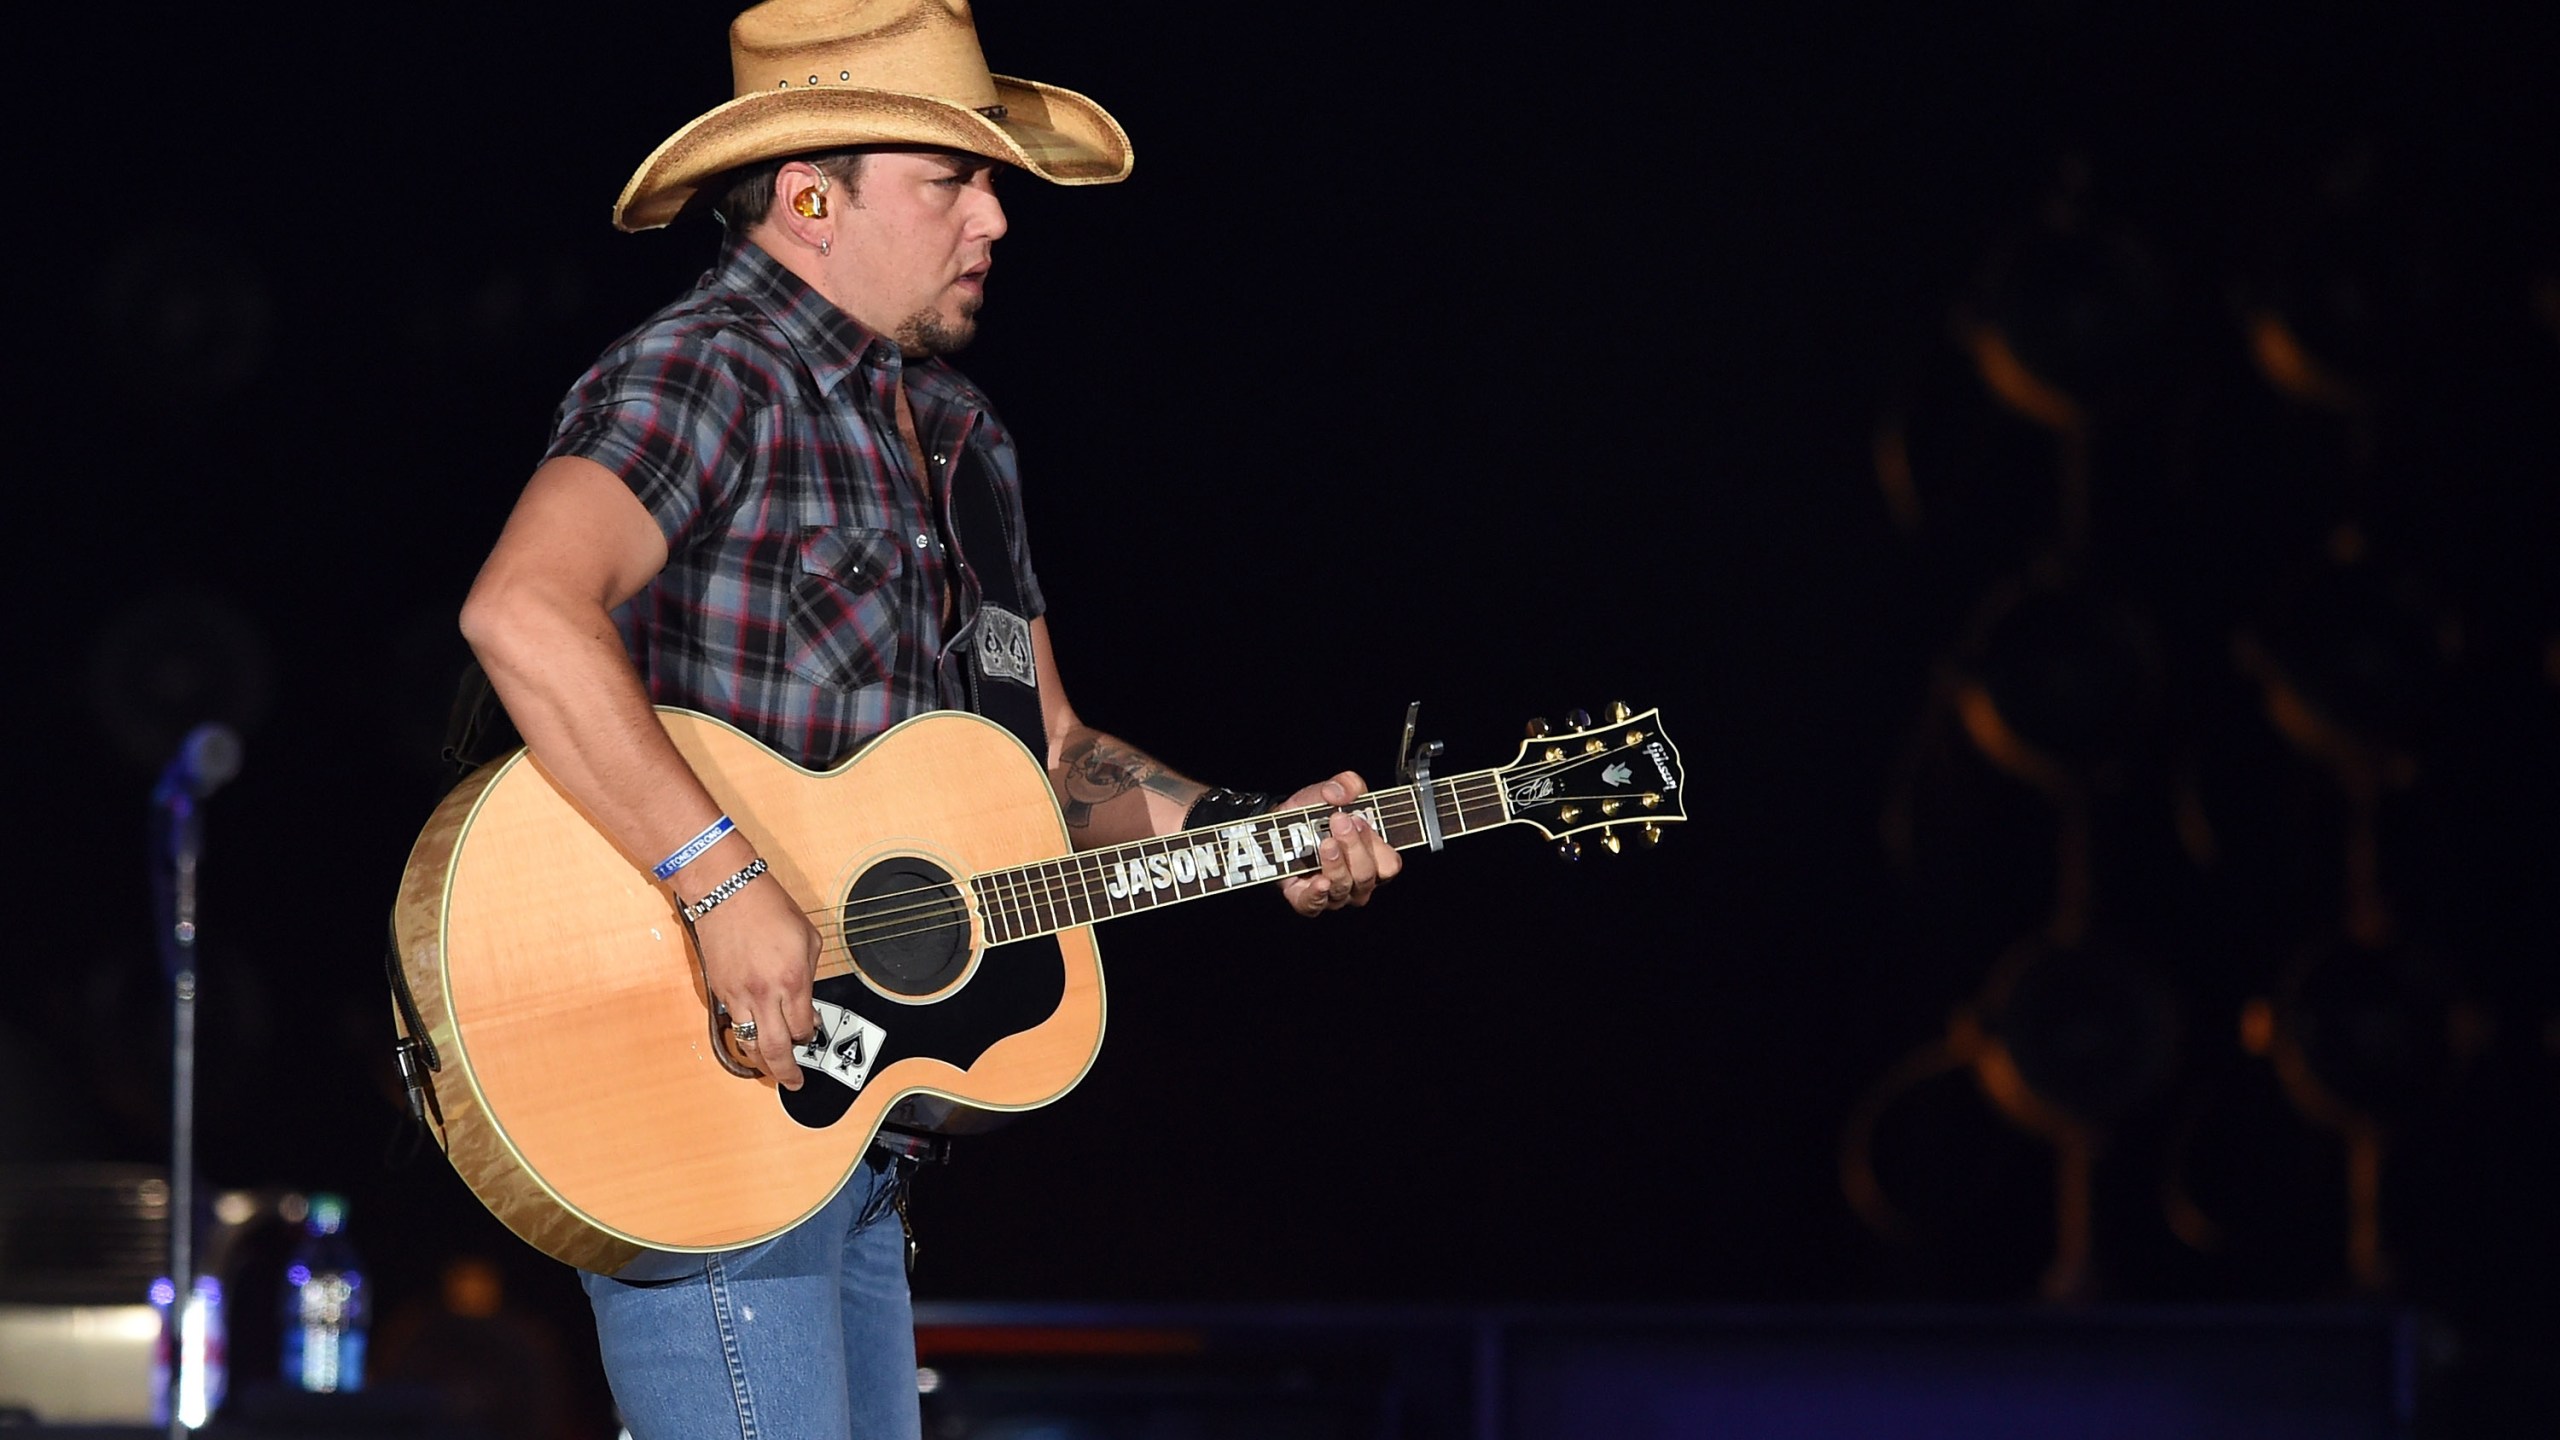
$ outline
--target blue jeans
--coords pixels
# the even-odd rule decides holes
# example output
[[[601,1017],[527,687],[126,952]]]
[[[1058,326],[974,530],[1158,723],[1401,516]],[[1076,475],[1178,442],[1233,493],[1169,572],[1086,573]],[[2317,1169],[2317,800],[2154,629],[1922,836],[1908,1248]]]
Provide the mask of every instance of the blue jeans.
[[[899,1167],[867,1158],[829,1205],[782,1236],[752,1247],[701,1256],[699,1266],[672,1280],[630,1283],[581,1272],[596,1317],[605,1372],[632,1440],[919,1440],[921,1430],[913,1328],[902,1227],[894,1209]]]

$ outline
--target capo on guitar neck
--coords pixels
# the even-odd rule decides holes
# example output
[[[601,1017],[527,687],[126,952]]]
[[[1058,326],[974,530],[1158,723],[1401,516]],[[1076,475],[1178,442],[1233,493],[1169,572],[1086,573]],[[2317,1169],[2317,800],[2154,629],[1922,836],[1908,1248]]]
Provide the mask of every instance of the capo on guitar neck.
[[[1416,787],[1418,815],[1430,851],[1437,852],[1444,847],[1444,836],[1430,779],[1430,765],[1446,748],[1439,740],[1416,744],[1419,708],[1419,700],[1409,704],[1398,749],[1396,772],[1400,779]]]

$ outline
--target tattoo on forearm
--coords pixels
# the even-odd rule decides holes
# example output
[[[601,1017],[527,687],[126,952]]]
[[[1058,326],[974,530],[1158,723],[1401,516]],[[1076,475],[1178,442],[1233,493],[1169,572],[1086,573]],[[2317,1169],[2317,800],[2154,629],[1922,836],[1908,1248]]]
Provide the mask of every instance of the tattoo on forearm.
[[[1175,774],[1141,751],[1097,737],[1072,743],[1062,754],[1060,768],[1064,818],[1070,827],[1082,828],[1090,825],[1095,808],[1140,787],[1179,800],[1197,794],[1202,787]]]

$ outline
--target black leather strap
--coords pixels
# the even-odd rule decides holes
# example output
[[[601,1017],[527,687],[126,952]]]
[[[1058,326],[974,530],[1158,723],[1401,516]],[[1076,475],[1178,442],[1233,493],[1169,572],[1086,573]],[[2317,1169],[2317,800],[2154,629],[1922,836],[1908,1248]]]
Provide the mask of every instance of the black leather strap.
[[[989,467],[966,445],[951,460],[953,473],[947,476],[950,524],[962,559],[977,582],[981,606],[995,606],[1027,622],[1024,599],[1012,563],[1008,520]],[[1045,722],[1036,685],[990,674],[982,647],[984,620],[981,616],[979,634],[968,643],[968,708],[1010,730],[1035,757],[1046,754]]]

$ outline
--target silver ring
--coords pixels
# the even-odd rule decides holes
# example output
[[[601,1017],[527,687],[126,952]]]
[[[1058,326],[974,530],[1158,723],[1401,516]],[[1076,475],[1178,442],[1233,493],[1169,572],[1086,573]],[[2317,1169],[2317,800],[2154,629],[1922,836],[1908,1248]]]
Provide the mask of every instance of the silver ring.
[[[750,1017],[734,1021],[731,1026],[736,1041],[743,1045],[753,1045],[757,1035],[757,1022]]]

